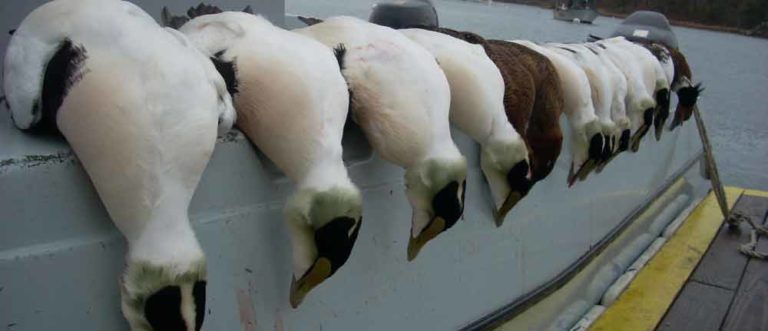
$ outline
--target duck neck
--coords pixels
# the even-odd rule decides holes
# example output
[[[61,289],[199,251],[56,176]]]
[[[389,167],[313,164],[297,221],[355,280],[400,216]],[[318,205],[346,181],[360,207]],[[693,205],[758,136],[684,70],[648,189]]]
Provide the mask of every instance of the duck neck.
[[[344,187],[353,186],[347,172],[347,170],[341,158],[336,159],[329,159],[314,163],[312,167],[299,180],[298,185],[300,189],[305,189],[309,188],[323,191],[335,187],[343,186]]]
[[[129,263],[139,262],[157,266],[168,266],[183,272],[204,260],[204,255],[190,223],[186,209],[188,204],[176,204],[168,205],[162,203],[154,209],[142,228],[125,234],[128,241],[128,259]]]

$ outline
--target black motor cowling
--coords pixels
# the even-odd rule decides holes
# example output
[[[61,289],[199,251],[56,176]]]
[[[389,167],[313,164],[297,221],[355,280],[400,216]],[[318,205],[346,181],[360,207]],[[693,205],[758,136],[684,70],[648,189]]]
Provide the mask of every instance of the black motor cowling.
[[[433,4],[430,0],[396,0],[377,3],[373,6],[373,10],[369,18],[370,22],[397,29],[419,26],[434,27],[438,27],[438,18],[436,10]]]

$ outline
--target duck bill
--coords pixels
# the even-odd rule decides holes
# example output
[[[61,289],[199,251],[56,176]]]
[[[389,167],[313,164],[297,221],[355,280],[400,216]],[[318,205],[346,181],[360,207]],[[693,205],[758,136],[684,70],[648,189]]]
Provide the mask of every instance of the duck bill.
[[[572,187],[577,180],[583,181],[588,175],[597,166],[597,162],[593,159],[588,159],[574,174],[573,170],[569,175],[568,182],[568,187]]]
[[[311,267],[300,279],[296,280],[295,275],[292,279],[289,300],[292,307],[297,308],[302,302],[307,294],[318,285],[331,276],[332,272],[331,261],[323,257],[319,257]]]
[[[645,110],[643,118],[643,123],[638,129],[635,133],[631,140],[631,150],[636,153],[639,149],[640,143],[642,139],[648,132],[653,123],[655,108],[650,108]]]
[[[495,222],[497,227],[500,227],[503,223],[506,216],[511,209],[525,196],[523,193],[516,191],[511,191],[508,195],[500,208],[496,211],[495,216]]]
[[[643,124],[638,130],[632,138],[630,142],[630,151],[635,152],[639,151],[640,145],[642,138],[646,135],[650,128],[650,124]]]
[[[446,221],[441,217],[435,217],[423,231],[416,237],[410,237],[407,250],[407,255],[408,261],[412,261],[416,258],[420,251],[426,244],[428,242],[438,236],[441,232],[445,231],[446,227]]]

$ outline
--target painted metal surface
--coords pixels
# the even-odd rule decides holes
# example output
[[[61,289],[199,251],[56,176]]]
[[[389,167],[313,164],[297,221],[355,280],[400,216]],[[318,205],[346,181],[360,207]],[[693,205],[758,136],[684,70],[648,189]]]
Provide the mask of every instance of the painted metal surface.
[[[569,189],[566,184],[571,139],[565,139],[563,152],[549,178],[535,186],[528,197],[512,210],[504,226],[497,229],[493,222],[490,194],[479,169],[478,146],[456,130],[452,135],[470,163],[465,219],[428,245],[414,262],[405,261],[411,214],[402,183],[402,170],[375,157],[359,131],[352,127],[344,137],[345,156],[352,179],[364,192],[364,221],[357,244],[347,264],[335,275],[311,293],[299,309],[291,309],[288,302],[291,267],[289,239],[282,220],[282,206],[294,187],[236,130],[221,138],[192,203],[189,214],[208,258],[209,285],[205,330],[251,330],[262,329],[293,330],[324,329],[338,330],[457,329],[546,282],[585,253],[701,149],[694,125],[686,124],[681,129],[665,134],[660,143],[647,138],[638,154],[625,153],[615,159],[604,171]],[[124,242],[107,215],[79,162],[61,138],[26,135],[13,127],[6,112],[0,115],[0,327],[13,330],[127,330],[119,309],[118,277],[123,268]],[[10,29],[41,1],[11,0],[0,3],[0,21]],[[283,1],[260,1],[251,5],[274,20],[282,20]],[[135,1],[157,16],[160,3]],[[174,1],[170,8],[180,12],[190,1]],[[239,8],[249,1],[226,1],[226,7]],[[4,49],[8,36],[0,37],[0,49]],[[565,119],[561,120],[566,138],[569,134]]]

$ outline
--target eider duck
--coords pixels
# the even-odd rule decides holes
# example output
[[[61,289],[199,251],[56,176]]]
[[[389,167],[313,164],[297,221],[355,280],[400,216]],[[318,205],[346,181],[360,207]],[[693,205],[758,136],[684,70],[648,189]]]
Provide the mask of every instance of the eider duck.
[[[456,146],[450,134],[449,114],[450,100],[450,88],[445,75],[432,54],[394,29],[377,25],[356,18],[343,16],[330,18],[322,22],[293,31],[314,38],[329,47],[334,48],[342,66],[342,72],[351,94],[352,117],[361,126],[373,148],[382,158],[406,169],[405,178],[406,192],[413,211],[412,225],[407,252],[408,260],[413,260],[426,243],[453,226],[463,214],[466,184],[467,162]]]
[[[687,61],[683,53],[676,49],[672,48],[668,48],[671,54],[674,66],[674,77],[672,81],[672,91],[676,92],[678,98],[678,102],[670,129],[673,129],[690,119],[700,95],[703,90],[701,83],[694,84],[691,70]]]
[[[627,115],[626,103],[628,91],[628,84],[626,76],[623,73],[611,60],[607,54],[605,49],[595,44],[583,44],[596,54],[603,65],[610,79],[610,82],[613,87],[613,94],[611,98],[611,118],[616,125],[619,131],[619,141],[614,147],[614,156],[618,153],[628,149],[629,141],[631,134],[630,125],[630,121]]]
[[[527,194],[531,186],[527,147],[522,138],[507,120],[504,105],[504,82],[499,70],[486,54],[482,46],[474,44],[437,32],[421,29],[404,29],[399,31],[422,46],[433,54],[446,75],[451,89],[451,99],[450,116],[451,122],[481,145],[481,167],[490,187],[496,208],[495,215],[497,225],[501,225],[508,211],[523,197]]]
[[[471,43],[481,45],[489,57],[499,69],[505,84],[504,105],[508,120],[524,139],[528,147],[533,182],[542,180],[550,173],[559,155],[562,143],[562,134],[559,124],[559,117],[562,110],[562,94],[557,83],[556,73],[547,59],[518,45],[498,40],[487,40],[480,36],[470,32],[458,31],[446,28],[436,28],[432,27],[428,29],[449,35]]]
[[[638,44],[649,50],[659,63],[667,82],[667,86],[656,94],[657,106],[657,111],[654,119],[655,139],[660,140],[663,130],[664,125],[669,116],[670,110],[670,94],[672,91],[672,83],[674,79],[674,65],[671,53],[667,47],[659,43],[648,41],[646,42],[634,41]]]
[[[572,159],[567,180],[570,187],[580,178],[585,178],[587,174],[595,168],[602,158],[603,146],[603,140],[602,129],[599,118],[596,116],[592,100],[590,84],[585,72],[577,65],[567,57],[538,44],[523,40],[515,40],[514,42],[529,48],[547,57],[556,69],[563,94],[563,108],[571,128],[572,148]]]
[[[331,49],[309,37],[274,26],[263,17],[243,12],[224,12],[194,17],[179,29],[206,54],[234,73],[231,89],[236,89],[232,97],[238,114],[237,125],[256,146],[296,184],[297,190],[287,202],[284,211],[293,251],[293,271],[289,300],[294,309],[300,304],[309,291],[334,274],[349,258],[362,223],[362,199],[360,191],[350,180],[342,158],[342,137],[349,106],[349,94],[336,57]]]
[[[605,42],[602,40],[594,43],[605,50],[605,54],[624,75],[627,81],[626,111],[630,121],[631,133],[631,137],[629,142],[630,148],[634,151],[638,151],[633,148],[635,142],[640,141],[635,138],[640,136],[649,129],[653,119],[653,113],[656,106],[656,99],[652,96],[653,90],[649,91],[646,85],[644,78],[645,77],[643,67],[632,53],[619,45]]]
[[[228,130],[236,116],[225,83],[210,60],[194,48],[182,34],[159,26],[150,16],[128,1],[110,0],[57,0],[42,5],[27,16],[10,40],[4,63],[4,88],[15,125],[22,130],[39,129],[58,130],[66,139],[83,166],[113,222],[127,240],[126,268],[120,279],[123,313],[133,330],[200,330],[205,316],[206,258],[190,224],[188,213],[190,201],[216,145],[217,129]]]
[[[563,110],[563,92],[560,85],[560,81],[556,70],[548,58],[519,44],[501,40],[488,40],[489,47],[496,49],[502,49],[514,57],[528,72],[533,80],[534,98],[530,119],[525,130],[524,129],[526,140],[532,152],[532,175],[534,182],[542,180],[551,172],[560,154],[562,143],[562,132],[558,121]]]
[[[633,64],[640,69],[640,74],[645,90],[654,100],[654,106],[646,110],[643,116],[643,122],[633,136],[630,143],[631,149],[637,152],[642,139],[652,126],[655,115],[660,111],[659,106],[659,100],[663,100],[664,89],[669,90],[669,84],[666,79],[666,75],[661,65],[651,53],[643,47],[629,41],[622,37],[613,37],[615,38],[604,39],[597,42],[608,47],[615,47],[620,48],[630,55],[629,59],[629,64]]]
[[[589,79],[592,97],[595,113],[600,120],[603,135],[605,140],[601,157],[597,165],[603,164],[607,162],[613,154],[620,142],[620,131],[618,127],[611,117],[611,110],[613,102],[614,92],[610,73],[603,64],[596,52],[581,44],[571,44],[547,43],[546,47],[567,57],[582,68]]]

